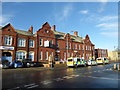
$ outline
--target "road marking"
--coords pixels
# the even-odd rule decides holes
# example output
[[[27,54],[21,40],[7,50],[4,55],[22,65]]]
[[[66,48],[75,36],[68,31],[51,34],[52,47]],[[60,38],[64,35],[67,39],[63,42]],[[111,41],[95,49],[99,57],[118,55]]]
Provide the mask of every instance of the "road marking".
[[[44,81],[40,82],[43,84],[48,84],[53,82],[49,80]]]
[[[64,79],[61,78],[60,78],[53,79],[56,81],[60,81]]]
[[[19,89],[21,87],[17,87],[13,88],[7,90],[12,90]]]
[[[40,85],[34,85],[30,87],[27,87],[28,89],[38,87]]]
[[[91,76],[87,76],[85,77],[95,78],[102,79],[113,80],[120,80],[120,79],[115,79],[103,77],[95,77]]]
[[[26,85],[23,86],[26,87],[31,86],[36,84],[34,83]]]

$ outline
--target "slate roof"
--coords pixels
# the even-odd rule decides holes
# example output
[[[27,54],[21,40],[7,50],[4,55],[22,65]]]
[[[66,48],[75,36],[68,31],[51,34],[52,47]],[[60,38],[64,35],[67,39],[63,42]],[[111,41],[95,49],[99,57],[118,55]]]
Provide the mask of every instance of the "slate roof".
[[[31,36],[36,37],[36,34],[33,34],[27,31],[16,29],[15,30],[18,34]],[[64,37],[66,33],[55,31],[53,31],[55,35],[56,38],[59,39],[64,39]],[[70,39],[71,37],[72,41],[79,42],[83,43],[83,38],[78,36],[79,37],[73,36],[75,35],[70,35]],[[2,29],[1,25],[0,28],[1,29]]]
[[[55,31],[53,31],[55,35],[56,38],[59,39],[64,39],[64,37],[66,33]],[[81,42],[83,42],[83,38],[78,36],[79,37],[73,36],[75,35],[70,35],[70,39],[71,37],[72,41],[79,42],[83,43]]]

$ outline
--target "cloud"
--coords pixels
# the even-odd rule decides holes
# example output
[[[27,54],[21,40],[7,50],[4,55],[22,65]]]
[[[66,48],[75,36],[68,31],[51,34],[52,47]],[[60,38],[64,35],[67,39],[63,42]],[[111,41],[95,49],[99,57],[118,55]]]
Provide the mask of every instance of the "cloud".
[[[116,20],[118,20],[118,16],[105,16],[101,18],[99,18],[100,23],[101,22],[108,22]]]
[[[88,10],[82,10],[78,13],[84,14],[88,14]]]
[[[98,22],[99,20],[99,24],[96,25],[96,28],[97,26],[100,30],[100,34],[108,37],[113,37],[111,38],[115,37],[114,38],[118,37],[118,16],[109,16],[111,15],[107,16],[99,17]]]
[[[114,38],[118,38],[118,32],[101,32],[100,34],[105,36]]]
[[[100,9],[98,11],[99,13],[103,13],[101,12],[105,11],[105,7],[108,1],[109,0],[99,0],[99,1],[101,4]]]
[[[54,17],[56,22],[61,23],[59,22],[64,22],[66,19],[67,21],[67,19],[71,14],[73,9],[73,5],[72,4],[69,4],[65,5],[65,6],[60,9],[62,10],[59,10],[55,11],[54,16],[56,17]]]
[[[0,25],[2,26],[8,23],[9,21],[10,23],[10,21],[13,16],[14,15],[0,15]]]
[[[118,26],[118,23],[114,22],[112,23],[103,23],[96,25],[96,27],[100,27],[102,31],[103,30],[113,30],[113,31],[117,30]]]
[[[71,5],[66,5],[68,6],[65,6],[62,13],[63,13],[63,17],[66,18],[70,13],[73,8]]]

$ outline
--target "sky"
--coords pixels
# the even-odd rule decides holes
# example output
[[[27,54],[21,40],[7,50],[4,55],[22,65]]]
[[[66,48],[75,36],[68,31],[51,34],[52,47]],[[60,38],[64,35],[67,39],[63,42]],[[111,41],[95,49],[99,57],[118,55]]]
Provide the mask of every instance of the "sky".
[[[109,51],[114,50],[114,48],[118,46],[118,2],[108,2],[107,1],[105,2],[2,2],[2,13],[0,16],[0,26],[3,26],[9,23],[11,23],[15,29],[18,29],[27,31],[32,24],[35,33],[38,29],[40,29],[42,25],[46,22],[48,22],[52,27],[52,25],[56,25],[56,30],[60,32],[69,33],[73,35],[73,32],[70,31],[78,31],[80,37],[81,35],[83,38],[88,34],[93,44],[95,44],[95,48],[108,49]]]

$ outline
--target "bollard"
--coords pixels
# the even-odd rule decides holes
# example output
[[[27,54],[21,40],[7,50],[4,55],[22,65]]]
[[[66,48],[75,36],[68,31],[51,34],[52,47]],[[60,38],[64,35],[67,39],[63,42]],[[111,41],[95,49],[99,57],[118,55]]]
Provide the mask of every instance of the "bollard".
[[[115,63],[114,66],[114,70],[118,69],[117,68]]]
[[[120,70],[120,64],[118,64],[117,67],[118,70]]]

